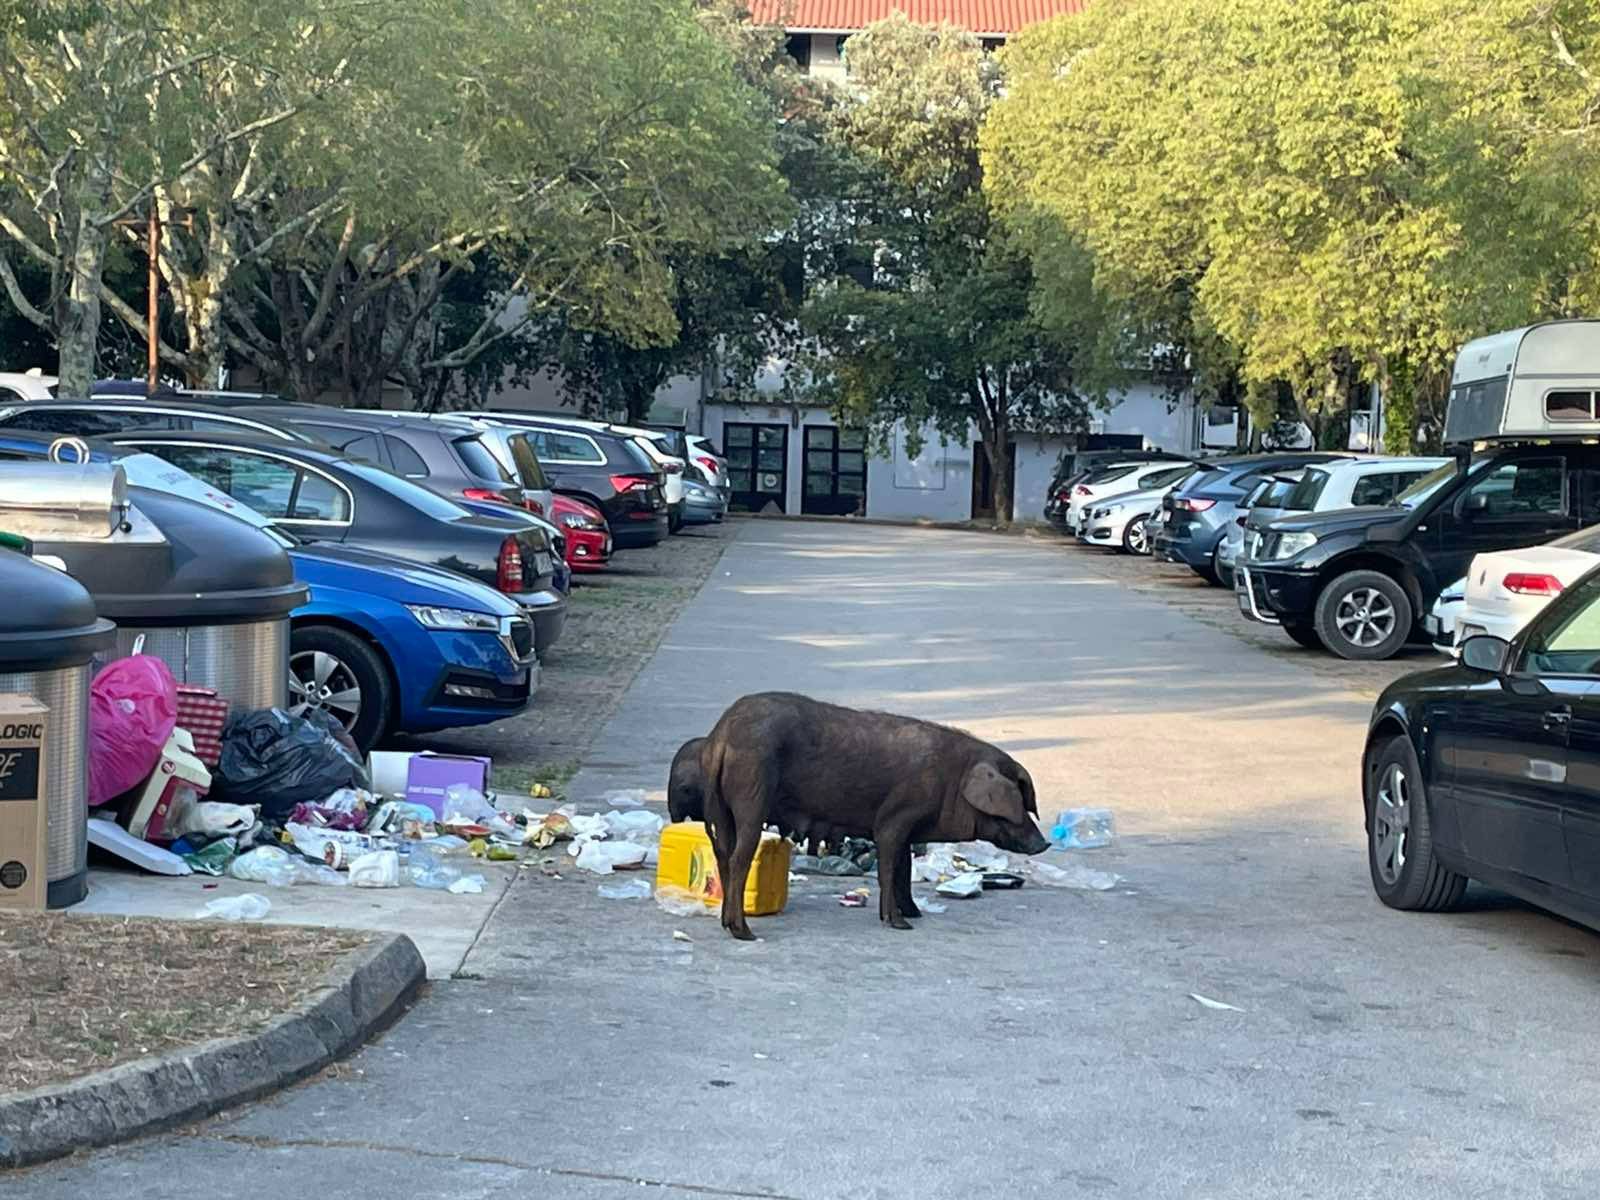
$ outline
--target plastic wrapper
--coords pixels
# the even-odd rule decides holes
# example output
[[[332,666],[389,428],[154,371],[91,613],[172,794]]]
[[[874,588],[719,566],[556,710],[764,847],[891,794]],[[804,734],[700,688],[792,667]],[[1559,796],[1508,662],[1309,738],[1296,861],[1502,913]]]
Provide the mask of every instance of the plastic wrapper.
[[[636,878],[632,880],[603,883],[598,886],[598,893],[603,899],[648,899],[652,894],[652,887],[648,879]]]
[[[1112,889],[1121,881],[1121,877],[1113,873],[1093,869],[1074,862],[1059,866],[1045,862],[1033,861],[1029,866],[1029,872],[1035,882],[1042,885],[1080,890],[1106,891]]]
[[[308,862],[279,847],[263,846],[236,857],[228,868],[228,875],[244,881],[259,882],[278,887],[286,887],[298,884],[316,884],[341,887],[348,883],[346,876],[324,864]]]
[[[243,921],[262,920],[270,911],[272,903],[265,897],[252,892],[238,896],[220,897],[207,903],[197,916],[228,921]]]
[[[400,883],[399,855],[394,850],[380,850],[370,852],[352,859],[349,865],[349,881],[352,886],[370,888],[385,888],[398,887]]]
[[[720,911],[719,906],[705,904],[701,897],[685,888],[663,885],[655,889],[655,897],[658,907],[671,915],[683,917],[717,915]]]
[[[145,781],[157,765],[176,724],[177,700],[176,683],[169,668],[161,659],[145,655],[136,655],[113,662],[95,677],[90,687],[87,801],[90,806],[102,806]]]
[[[615,870],[643,866],[650,848],[630,842],[592,841],[583,844],[576,857],[575,865],[578,869],[600,874],[608,874]]]

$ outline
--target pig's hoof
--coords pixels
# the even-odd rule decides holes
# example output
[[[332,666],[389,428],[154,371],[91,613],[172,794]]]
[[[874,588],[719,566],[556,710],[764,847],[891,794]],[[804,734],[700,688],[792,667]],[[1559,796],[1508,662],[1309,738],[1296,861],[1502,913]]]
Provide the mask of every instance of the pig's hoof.
[[[922,911],[913,903],[909,902],[902,902],[901,906],[901,910],[904,916],[910,919],[920,919],[923,915]]]
[[[735,939],[743,941],[752,941],[756,940],[755,936],[748,926],[730,927],[729,932]]]
[[[910,930],[914,928],[903,915],[896,914],[890,917],[888,922],[891,928],[899,930]]]

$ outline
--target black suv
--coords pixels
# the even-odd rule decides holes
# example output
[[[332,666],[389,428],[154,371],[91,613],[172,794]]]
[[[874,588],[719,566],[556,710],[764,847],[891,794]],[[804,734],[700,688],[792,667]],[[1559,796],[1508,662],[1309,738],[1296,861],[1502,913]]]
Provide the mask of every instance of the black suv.
[[[1435,470],[1398,495],[1390,505],[1284,517],[1268,524],[1255,557],[1237,564],[1236,585],[1240,608],[1251,618],[1278,624],[1301,645],[1324,647],[1346,659],[1382,659],[1392,656],[1421,631],[1421,621],[1443,589],[1464,575],[1476,554],[1539,544],[1600,519],[1600,446],[1578,443],[1506,444]]]
[[[575,497],[600,509],[607,519],[616,548],[634,548],[656,544],[669,535],[664,476],[632,437],[585,425],[581,426],[543,420],[537,415],[497,410],[485,416],[496,423],[524,428],[553,491]]]

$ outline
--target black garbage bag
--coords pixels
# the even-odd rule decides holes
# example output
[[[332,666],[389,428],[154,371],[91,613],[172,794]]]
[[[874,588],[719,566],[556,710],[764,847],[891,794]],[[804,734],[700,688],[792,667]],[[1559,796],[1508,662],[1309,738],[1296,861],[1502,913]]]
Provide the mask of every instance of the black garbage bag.
[[[259,804],[263,822],[282,822],[297,804],[319,802],[343,787],[370,788],[370,779],[359,754],[338,721],[316,709],[303,716],[292,716],[276,708],[235,713],[224,728],[221,757],[208,798],[236,804]]]

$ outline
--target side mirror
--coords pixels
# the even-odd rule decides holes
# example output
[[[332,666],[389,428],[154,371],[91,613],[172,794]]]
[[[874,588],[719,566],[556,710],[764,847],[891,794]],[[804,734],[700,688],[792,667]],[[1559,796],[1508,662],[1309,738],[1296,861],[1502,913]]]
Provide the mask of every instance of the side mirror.
[[[1489,496],[1483,492],[1477,492],[1468,495],[1462,506],[1463,515],[1470,518],[1486,513],[1489,508]]]
[[[1488,635],[1476,635],[1463,642],[1460,649],[1460,662],[1470,669],[1498,675],[1503,672],[1510,647],[1508,642],[1500,638]]]

